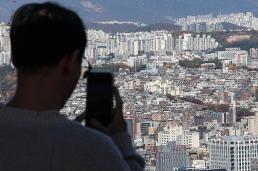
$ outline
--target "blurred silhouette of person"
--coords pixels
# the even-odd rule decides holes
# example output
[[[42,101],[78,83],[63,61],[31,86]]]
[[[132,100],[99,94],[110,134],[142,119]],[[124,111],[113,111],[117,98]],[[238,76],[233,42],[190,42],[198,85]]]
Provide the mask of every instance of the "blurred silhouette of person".
[[[17,70],[17,89],[15,95],[8,104],[0,106],[0,170],[7,171],[60,171],[99,171],[103,170],[108,171],[131,170],[135,171],[144,169],[144,162],[142,158],[138,156],[133,148],[122,113],[122,102],[117,89],[114,92],[116,101],[115,118],[109,126],[105,127],[96,122],[92,122],[91,127],[84,127],[80,123],[69,120],[59,112],[64,106],[67,100],[71,95],[76,85],[81,74],[81,64],[87,41],[86,31],[83,22],[75,12],[50,2],[44,3],[33,3],[22,6],[13,15],[10,33],[12,61]]]

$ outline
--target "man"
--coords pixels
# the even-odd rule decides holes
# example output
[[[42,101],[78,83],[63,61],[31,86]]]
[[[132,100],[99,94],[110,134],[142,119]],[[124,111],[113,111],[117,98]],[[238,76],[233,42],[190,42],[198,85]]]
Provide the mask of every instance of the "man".
[[[78,123],[69,120],[58,113],[72,93],[76,85],[81,74],[81,64],[86,44],[86,35],[84,26],[81,20],[76,13],[52,3],[35,4],[22,5],[15,13],[12,20],[10,35],[11,39],[12,61],[17,70],[17,88],[14,98],[6,105],[0,105],[0,170],[7,171],[47,171],[51,170],[56,171],[90,171],[113,170],[117,171],[122,170],[143,170],[144,164],[142,158],[137,155],[133,149],[129,135],[126,131],[126,126],[122,114],[122,101],[116,88],[115,92],[116,100],[115,119],[108,127],[104,127],[97,122],[92,121],[92,128],[82,126]]]

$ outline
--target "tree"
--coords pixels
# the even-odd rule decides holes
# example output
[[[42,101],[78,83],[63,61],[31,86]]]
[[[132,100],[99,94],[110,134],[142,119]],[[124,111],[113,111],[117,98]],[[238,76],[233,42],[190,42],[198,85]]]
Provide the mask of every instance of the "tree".
[[[206,63],[214,63],[216,65],[216,69],[222,69],[222,63],[218,58],[212,59],[214,60],[204,61],[200,59],[197,58],[193,60],[189,60],[187,59],[181,60],[180,59],[179,64],[181,67],[190,68],[200,68],[201,66],[201,64]]]

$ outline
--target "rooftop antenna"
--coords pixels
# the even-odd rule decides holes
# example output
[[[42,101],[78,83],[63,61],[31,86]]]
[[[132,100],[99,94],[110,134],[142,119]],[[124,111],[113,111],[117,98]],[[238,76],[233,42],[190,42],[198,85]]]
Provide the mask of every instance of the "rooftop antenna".
[[[12,9],[11,15],[9,20],[8,25],[12,25],[11,24],[14,14],[14,9]],[[7,0],[11,3],[16,3],[16,0]]]
[[[14,15],[14,10],[12,10],[10,18],[8,23],[6,24],[11,25],[12,20]]]

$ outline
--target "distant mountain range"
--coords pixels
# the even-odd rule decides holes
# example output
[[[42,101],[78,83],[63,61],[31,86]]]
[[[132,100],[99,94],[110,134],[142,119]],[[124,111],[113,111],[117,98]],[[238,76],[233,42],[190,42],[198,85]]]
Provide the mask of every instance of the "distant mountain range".
[[[93,23],[89,22],[88,24],[87,22],[87,29],[90,29],[101,30],[107,33],[115,33],[134,32],[147,32],[160,30],[164,30],[178,33],[182,33],[181,26],[176,25],[168,23],[156,23],[143,26],[140,27],[133,24],[111,24]],[[222,23],[222,25],[224,30],[236,30],[247,31],[248,29],[244,27],[238,26],[237,25],[225,22]]]
[[[244,31],[249,30],[245,27],[244,27],[233,24],[225,22],[223,22],[222,25],[224,30],[240,30]]]
[[[216,14],[220,13],[243,12],[251,11],[258,16],[258,0],[54,0],[57,2],[72,9],[76,10],[85,21],[91,22],[107,20],[112,20],[135,21],[147,23],[165,22],[169,21],[166,18],[181,17],[189,15],[208,14],[211,13]],[[4,21],[8,21],[13,11],[22,4],[30,2],[43,2],[46,0],[0,0],[0,20]]]
[[[110,33],[114,33],[133,32],[142,32],[146,31],[147,32],[159,30],[176,31],[180,31],[181,29],[181,27],[173,24],[164,23],[160,23],[150,24],[146,26],[139,27],[133,24],[109,24],[91,23],[87,23],[87,29],[91,29],[102,30],[105,32]]]

